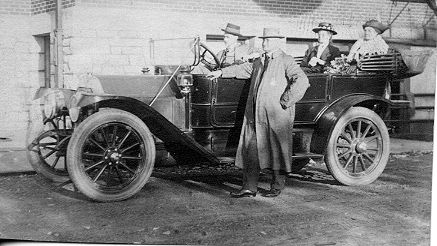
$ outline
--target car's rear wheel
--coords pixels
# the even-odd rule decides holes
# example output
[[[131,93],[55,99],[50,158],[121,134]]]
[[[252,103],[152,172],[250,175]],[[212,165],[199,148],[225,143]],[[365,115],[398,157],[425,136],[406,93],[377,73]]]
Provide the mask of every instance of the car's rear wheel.
[[[376,180],[384,170],[389,157],[389,136],[388,131],[383,121],[375,112],[363,107],[352,107],[342,115],[334,127],[328,141],[325,159],[326,164],[333,177],[342,184],[352,186],[369,184]]]
[[[75,130],[73,134],[68,147],[67,160],[68,169],[72,180],[78,190],[88,197],[94,200],[103,202],[123,200],[132,196],[141,190],[148,180],[152,172],[156,154],[154,140],[147,126],[136,116],[128,112],[116,109],[108,109],[96,113],[85,119]]]

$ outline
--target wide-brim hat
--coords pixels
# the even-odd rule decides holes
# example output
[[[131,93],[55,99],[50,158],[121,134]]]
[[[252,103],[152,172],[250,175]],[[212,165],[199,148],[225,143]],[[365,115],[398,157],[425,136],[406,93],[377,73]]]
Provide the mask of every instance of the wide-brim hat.
[[[232,24],[233,23],[228,23],[226,27],[223,29],[220,30],[225,31],[223,32],[227,33],[238,36],[242,36],[242,34],[240,34],[240,26]]]
[[[363,30],[366,27],[371,27],[375,29],[379,34],[382,34],[385,30],[389,29],[389,26],[385,25],[382,23],[376,20],[369,20],[363,24]]]
[[[259,38],[284,38],[285,36],[280,35],[280,32],[278,28],[264,28],[263,32],[263,36],[259,36]]]
[[[337,33],[334,29],[331,23],[324,22],[320,22],[318,26],[312,29],[313,32],[317,33],[322,30],[328,31],[332,33],[334,35],[338,34]]]

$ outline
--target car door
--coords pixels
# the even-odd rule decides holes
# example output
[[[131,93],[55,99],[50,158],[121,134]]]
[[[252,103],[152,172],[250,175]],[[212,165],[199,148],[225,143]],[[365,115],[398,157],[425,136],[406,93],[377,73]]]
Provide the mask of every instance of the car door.
[[[295,124],[313,124],[316,117],[319,113],[322,108],[327,104],[330,99],[329,94],[329,84],[330,76],[327,74],[307,74],[309,80],[310,86],[307,90],[304,96],[300,101],[296,103],[295,120]]]
[[[250,80],[243,79],[227,78],[220,78],[213,81],[212,90],[212,100],[211,105],[212,109],[211,118],[211,122],[214,127],[233,127],[236,121],[241,124],[244,115],[244,111],[248,94],[250,84]]]

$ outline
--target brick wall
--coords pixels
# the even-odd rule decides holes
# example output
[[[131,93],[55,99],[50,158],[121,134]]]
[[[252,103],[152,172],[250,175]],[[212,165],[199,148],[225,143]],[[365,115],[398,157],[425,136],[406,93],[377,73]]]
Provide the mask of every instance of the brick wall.
[[[299,25],[311,26],[320,21],[328,21],[338,26],[344,26],[345,33],[351,27],[358,26],[368,19],[375,18],[380,20],[385,23],[390,23],[395,18],[405,5],[405,2],[393,2],[389,0],[298,0],[291,1],[285,0],[222,0],[218,1],[212,0],[141,0],[118,1],[110,0],[105,1],[93,0],[82,0],[80,5],[89,7],[135,9],[162,11],[182,12],[196,15],[199,14],[206,14],[212,16],[220,15],[229,18],[239,18],[244,17],[258,19],[271,19],[273,18],[292,21],[297,21]],[[417,32],[417,28],[423,28],[426,22],[427,27],[436,28],[436,20],[432,11],[425,3],[411,2],[397,18],[393,25],[394,30],[399,29],[397,35],[405,38],[405,35],[415,36],[409,32]],[[343,36],[347,37],[347,33]]]
[[[9,15],[28,15],[30,12],[30,0],[1,0],[0,3],[0,15],[6,14]]]
[[[367,1],[349,0],[314,0],[308,1],[298,0],[294,1],[276,0],[223,0],[219,1],[205,0],[126,0],[119,1],[111,0],[80,0],[65,23],[70,27],[65,30],[67,34],[66,47],[66,81],[74,81],[75,74],[89,72],[100,74],[138,74],[141,67],[151,63],[166,63],[169,57],[177,64],[183,55],[178,53],[181,49],[177,47],[183,41],[169,42],[154,42],[155,56],[165,62],[150,59],[150,39],[193,37],[198,35],[203,39],[209,34],[221,34],[220,28],[229,22],[240,25],[245,35],[260,35],[264,26],[278,26],[287,37],[314,38],[314,34],[311,30],[319,22],[324,20],[333,22],[339,34],[334,38],[355,40],[362,35],[362,25],[365,20],[376,18],[386,22],[398,14],[404,3],[393,5],[391,0],[371,0]],[[425,3],[410,3],[394,23],[392,34],[396,37],[422,39],[423,35],[423,23],[427,22],[427,28],[435,28],[435,17],[428,22],[433,13]],[[296,50],[294,46],[286,51],[294,55],[302,55],[307,46],[303,45]],[[211,44],[214,51],[222,48],[222,43]],[[259,40],[256,39],[255,45],[260,46]],[[386,31],[385,36],[391,34]]]
[[[56,4],[56,0],[31,0],[31,14],[35,15],[38,14],[49,12],[55,10]],[[76,0],[63,0],[62,3],[64,8],[66,8],[71,7],[75,5]]]
[[[49,12],[54,10],[55,6],[56,0],[0,0],[0,14],[15,15],[22,15],[39,14]],[[75,5],[76,0],[63,0],[63,7],[66,8],[71,7]]]

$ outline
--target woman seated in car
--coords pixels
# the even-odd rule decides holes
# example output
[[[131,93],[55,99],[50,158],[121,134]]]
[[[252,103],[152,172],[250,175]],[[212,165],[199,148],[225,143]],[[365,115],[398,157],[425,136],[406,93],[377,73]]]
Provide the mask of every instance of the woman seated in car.
[[[314,46],[306,51],[300,66],[304,72],[311,73],[323,73],[325,66],[329,66],[331,61],[336,57],[340,57],[340,53],[339,49],[331,44],[332,36],[337,34],[333,27],[330,23],[322,22],[317,27],[313,29],[313,32],[317,33],[318,38],[318,42],[314,44]]]
[[[381,36],[382,33],[389,28],[389,27],[376,20],[370,20],[363,24],[364,34],[364,38],[357,40],[352,47],[347,58],[347,62],[359,61],[363,56],[368,55],[379,55],[386,54],[390,48]]]

